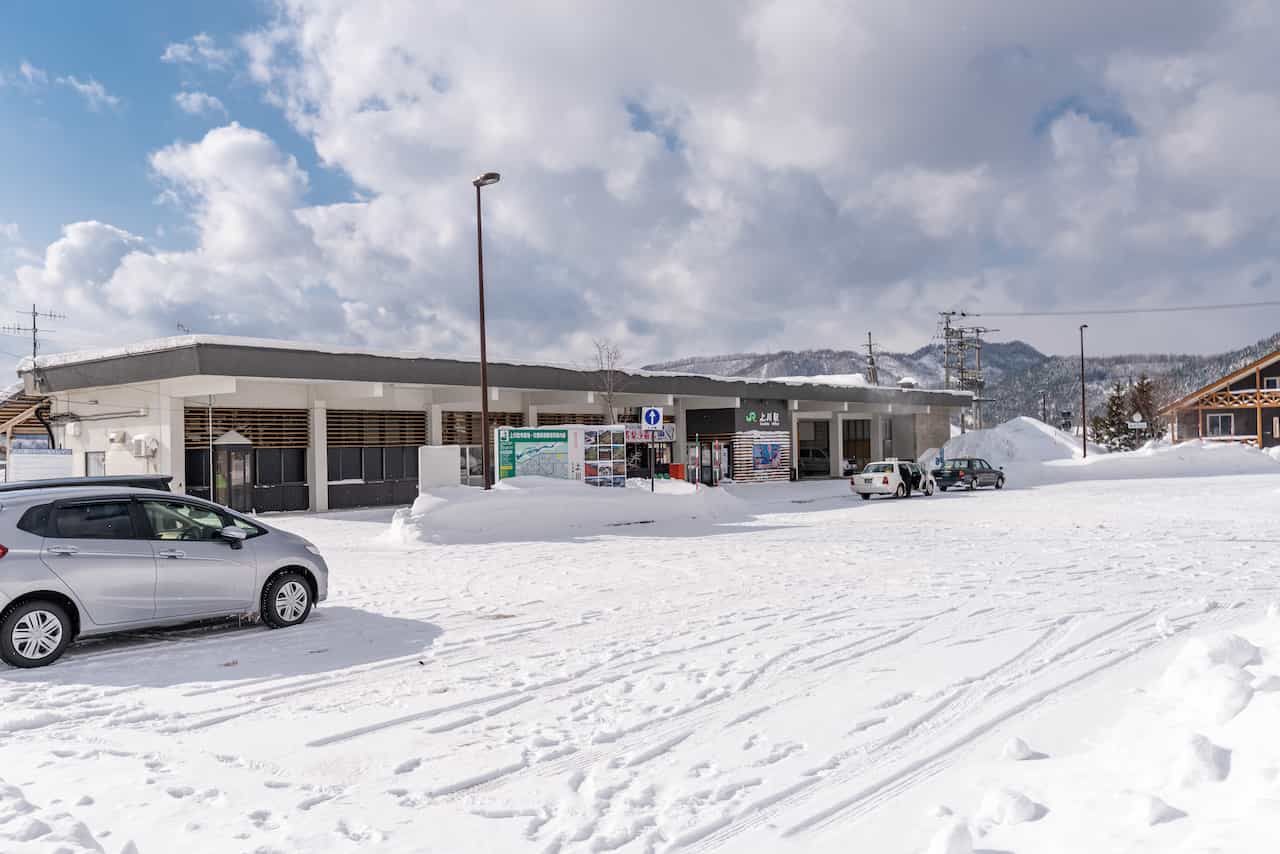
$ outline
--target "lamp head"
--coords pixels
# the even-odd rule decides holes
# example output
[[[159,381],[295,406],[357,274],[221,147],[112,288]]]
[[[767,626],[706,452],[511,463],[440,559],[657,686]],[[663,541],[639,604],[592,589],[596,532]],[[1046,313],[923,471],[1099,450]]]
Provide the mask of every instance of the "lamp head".
[[[478,188],[490,185],[496,183],[500,180],[500,174],[496,172],[486,172],[474,179],[472,183]]]

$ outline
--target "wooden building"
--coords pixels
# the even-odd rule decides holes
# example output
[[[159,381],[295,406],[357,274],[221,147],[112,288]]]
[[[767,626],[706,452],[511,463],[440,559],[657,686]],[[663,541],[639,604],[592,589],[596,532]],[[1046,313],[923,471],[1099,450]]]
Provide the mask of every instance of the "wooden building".
[[[1280,445],[1280,350],[1226,375],[1163,408],[1159,413],[1169,420],[1171,441],[1178,442],[1194,439],[1234,442],[1265,448]]]

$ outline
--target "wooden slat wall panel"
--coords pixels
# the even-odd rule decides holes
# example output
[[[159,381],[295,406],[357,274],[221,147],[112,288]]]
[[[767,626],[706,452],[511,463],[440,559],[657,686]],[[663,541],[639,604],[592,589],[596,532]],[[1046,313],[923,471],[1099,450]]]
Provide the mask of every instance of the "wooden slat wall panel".
[[[43,400],[44,404],[41,408],[42,413],[47,419],[50,413],[49,403],[47,399],[37,396],[30,396],[23,394],[17,394],[6,399],[0,400],[0,425],[16,417],[29,408]],[[45,428],[35,417],[29,417],[13,427],[13,433],[18,434],[45,434]]]
[[[443,411],[441,445],[480,445],[481,423],[481,416],[480,412],[460,411]],[[525,417],[523,412],[489,412],[489,425],[491,430],[497,427],[525,427]],[[539,425],[546,424],[540,414]]]
[[[427,444],[427,413],[420,411],[386,411],[328,410],[327,415],[327,440],[329,447],[373,447],[422,446]]]
[[[184,439],[186,448],[206,448],[211,441],[232,430],[244,435],[256,448],[305,448],[309,446],[309,411],[304,409],[260,409],[215,407],[212,411],[212,437],[209,430],[209,409],[199,407],[185,407],[184,412]]]
[[[736,434],[733,439],[733,464],[734,478],[736,482],[750,482],[783,481],[789,480],[791,464],[791,435],[787,432],[776,433]],[[780,444],[780,465],[777,469],[756,471],[753,467],[753,446],[755,442]]]
[[[603,413],[545,413],[539,412],[537,418],[539,427],[548,426],[558,426],[568,424],[572,425],[577,424],[588,426],[601,426],[606,423]]]

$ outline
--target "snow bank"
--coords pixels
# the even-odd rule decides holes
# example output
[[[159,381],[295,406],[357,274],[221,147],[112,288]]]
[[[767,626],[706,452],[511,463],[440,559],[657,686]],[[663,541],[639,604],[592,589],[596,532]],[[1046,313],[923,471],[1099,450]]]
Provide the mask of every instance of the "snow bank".
[[[994,465],[1012,463],[1045,462],[1053,460],[1074,459],[1081,456],[1079,439],[1039,420],[1027,417],[1018,417],[993,428],[971,431],[954,437],[945,444],[946,458],[975,457],[986,459]],[[1090,445],[1090,454],[1104,454],[1105,449]]]
[[[1009,487],[1014,488],[1083,480],[1100,480],[1211,476],[1268,473],[1280,473],[1280,454],[1265,452],[1240,444],[1193,441],[1174,445],[1166,441],[1149,442],[1143,448],[1129,452],[1110,452],[1090,444],[1088,457],[1082,456],[1078,439],[1033,418],[1019,417],[993,428],[971,432],[951,439],[945,446],[945,458],[979,457],[1005,470]],[[921,461],[931,464],[937,452],[926,452]]]
[[[410,509],[397,510],[386,538],[393,544],[550,540],[628,532],[639,526],[646,530],[667,523],[694,523],[706,527],[719,523],[744,520],[750,517],[744,502],[720,489],[700,488],[678,481],[659,481],[656,493],[650,493],[648,481],[629,483],[627,489],[591,487],[581,483],[538,477],[505,479],[488,492],[470,487],[443,487],[421,494]]]
[[[63,810],[42,808],[28,801],[20,789],[0,779],[0,850],[14,854],[87,854],[104,852],[103,848],[86,825]]]

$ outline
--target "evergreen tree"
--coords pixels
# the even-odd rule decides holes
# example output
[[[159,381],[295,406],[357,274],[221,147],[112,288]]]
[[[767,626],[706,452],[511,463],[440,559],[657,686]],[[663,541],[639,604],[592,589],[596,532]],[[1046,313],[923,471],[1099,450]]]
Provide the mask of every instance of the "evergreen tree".
[[[1147,424],[1147,435],[1157,438],[1163,435],[1165,429],[1158,418],[1157,392],[1155,382],[1144,373],[1130,391],[1130,403],[1132,411],[1138,413]]]
[[[1111,450],[1131,450],[1136,447],[1141,438],[1136,432],[1129,429],[1131,397],[1129,393],[1118,381],[1109,393],[1106,404],[1105,414],[1097,418],[1094,425],[1095,440]]]

